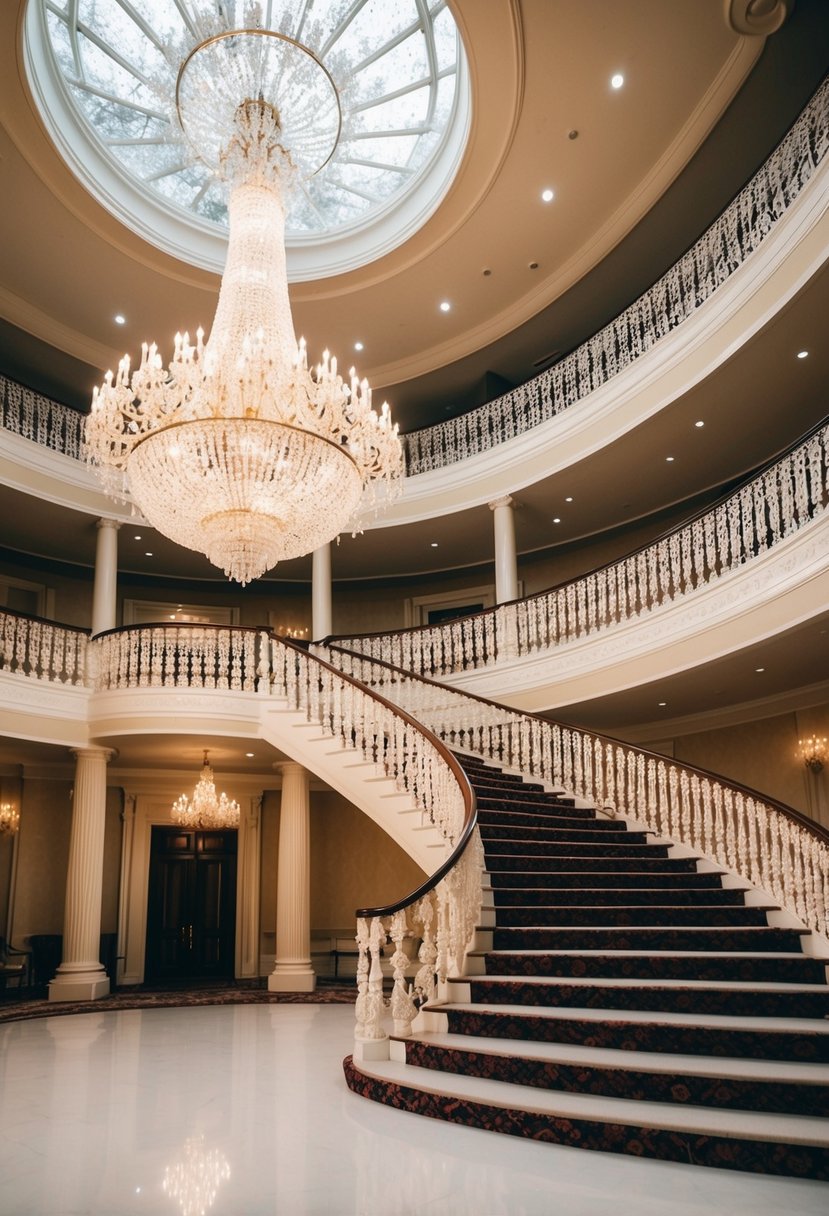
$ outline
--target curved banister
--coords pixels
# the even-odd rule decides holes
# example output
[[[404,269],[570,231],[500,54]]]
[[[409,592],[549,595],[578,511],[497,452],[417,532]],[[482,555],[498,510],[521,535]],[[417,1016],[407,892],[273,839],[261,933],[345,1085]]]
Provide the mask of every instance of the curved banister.
[[[459,736],[463,747],[564,787],[569,792],[644,822],[653,830],[686,844],[768,891],[811,928],[826,935],[829,928],[829,831],[786,804],[714,773],[609,737],[511,708],[410,673],[391,664],[338,646],[328,648],[367,677],[369,666],[391,676],[398,688],[408,682],[428,691],[409,707],[438,729],[435,719],[444,716],[447,697],[452,707],[450,718],[461,726],[443,727],[445,733]],[[437,693],[444,704],[436,706],[427,699]]]
[[[653,285],[607,325],[552,366],[523,385],[467,413],[403,436],[408,475],[432,471],[478,454],[527,431],[571,408],[649,351],[657,343],[704,304],[759,247],[811,177],[829,148],[829,78],[825,78],[797,120],[756,173],[696,242]]]
[[[541,592],[439,624],[353,635],[332,635],[325,640],[372,652],[373,657],[408,658],[414,663],[416,649],[422,647],[422,658],[431,664],[420,671],[445,674],[480,667],[500,657],[511,658],[604,628],[685,594],[772,548],[829,506],[829,419],[823,419],[735,488],[681,523],[625,554]]]
[[[763,242],[810,179],[829,148],[829,80],[825,79],[773,152],[705,233],[657,282],[601,330],[562,359],[520,387],[466,414],[403,436],[409,476],[451,464],[503,443],[568,409],[641,357],[710,298]],[[0,374],[0,426],[76,459],[81,459],[84,415]]]

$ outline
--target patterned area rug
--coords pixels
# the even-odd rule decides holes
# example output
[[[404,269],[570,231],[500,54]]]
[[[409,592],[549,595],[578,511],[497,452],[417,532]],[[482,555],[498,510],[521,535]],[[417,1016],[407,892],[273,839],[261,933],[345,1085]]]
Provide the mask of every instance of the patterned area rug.
[[[51,1003],[42,996],[10,1000],[8,992],[0,1004],[0,1024],[24,1019],[103,1011],[238,1004],[281,1004],[285,1003],[312,1004],[354,1004],[357,995],[355,982],[327,982],[322,979],[312,993],[274,993],[256,984],[235,984],[193,987],[165,986],[122,989],[96,1001],[62,1002]]]

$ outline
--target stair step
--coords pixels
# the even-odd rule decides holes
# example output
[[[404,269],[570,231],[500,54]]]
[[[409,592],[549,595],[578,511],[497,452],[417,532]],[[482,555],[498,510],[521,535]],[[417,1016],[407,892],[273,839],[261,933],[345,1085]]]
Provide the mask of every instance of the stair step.
[[[493,931],[493,947],[498,950],[509,950],[521,947],[542,950],[567,949],[665,951],[686,950],[755,952],[759,951],[786,952],[798,951],[802,935],[795,929],[760,927],[697,927],[693,928],[623,927],[582,927],[576,928],[520,927],[512,928],[496,927]]]
[[[486,975],[519,976],[551,976],[659,979],[729,979],[743,981],[821,984],[827,980],[827,961],[795,953],[726,953],[690,951],[659,954],[624,951],[590,953],[586,950],[546,951],[472,951],[467,958],[482,958]]]
[[[585,886],[605,890],[609,888],[619,889],[668,887],[672,890],[713,888],[722,889],[722,873],[717,871],[668,873],[634,870],[627,872],[591,872],[588,880],[579,872],[545,872],[512,870],[495,872],[489,870],[491,885],[501,891],[525,891],[529,889],[561,890],[570,889],[584,890]]]
[[[497,927],[593,926],[598,927],[696,927],[705,925],[723,927],[766,925],[766,913],[770,908],[761,906],[709,907],[666,905],[612,907],[588,906],[574,908],[547,906],[517,907],[498,907],[497,912]]]
[[[568,858],[604,861],[608,858],[631,859],[667,859],[669,846],[665,844],[643,843],[628,843],[593,841],[573,842],[561,841],[558,852],[550,841],[537,840],[537,856],[557,862],[561,859]],[[490,842],[493,847],[484,849],[488,860],[491,854],[495,856],[519,854],[526,855],[529,850],[534,851],[532,839],[499,838]],[[629,840],[634,838],[629,834]]]
[[[587,821],[584,828],[546,826],[542,827],[524,826],[520,824],[503,826],[480,823],[480,831],[485,850],[488,841],[524,841],[535,844],[555,845],[567,842],[581,843],[603,848],[613,844],[644,845],[648,843],[648,836],[643,832],[633,832],[621,829],[613,821],[607,821],[608,827]]]
[[[789,1113],[823,1118],[829,1115],[829,1065],[733,1059],[712,1059],[672,1054],[654,1056],[602,1048],[540,1043],[523,1044],[504,1039],[475,1040],[467,1036],[428,1032],[399,1041],[407,1063],[451,1074],[484,1077],[492,1081],[514,1083],[537,1088],[637,1100],[711,1106],[724,1109]]]
[[[771,982],[713,981],[682,979],[644,982],[626,978],[592,978],[572,977],[565,980],[552,980],[545,977],[510,977],[488,976],[448,981],[447,988],[450,998],[455,991],[469,991],[470,996],[460,998],[476,1004],[590,1008],[714,1013],[721,1014],[819,1019],[829,1015],[829,988],[824,984],[782,984]]]
[[[829,1023],[824,1019],[740,1016],[644,1010],[615,1010],[596,1008],[551,1008],[455,1002],[429,1008],[446,1016],[446,1029],[451,1033],[529,1041],[557,1042],[633,1051],[686,1054],[813,1063],[829,1063]]]
[[[591,880],[590,886],[579,888],[558,888],[546,885],[541,887],[509,888],[496,887],[492,892],[496,909],[539,906],[556,907],[576,907],[581,905],[622,907],[628,905],[640,907],[648,905],[697,906],[742,906],[747,888],[702,886],[690,888],[658,887],[632,888],[603,887]]]
[[[452,1076],[451,1087],[441,1087],[434,1072],[392,1060],[358,1064],[349,1056],[343,1064],[348,1086],[355,1092],[391,1105],[441,1119],[551,1142],[681,1161],[817,1178],[829,1177],[829,1134],[823,1121],[803,1116],[731,1111],[664,1105],[652,1102],[635,1103],[622,1099],[536,1090],[524,1086],[493,1083],[477,1077]]]
[[[697,873],[697,862],[695,858],[656,856],[643,850],[641,856],[625,857],[613,857],[598,855],[585,857],[530,854],[518,851],[508,854],[490,849],[486,850],[487,866],[490,873],[510,873],[515,872],[583,874],[604,873],[634,873],[652,872],[662,874],[684,874]]]

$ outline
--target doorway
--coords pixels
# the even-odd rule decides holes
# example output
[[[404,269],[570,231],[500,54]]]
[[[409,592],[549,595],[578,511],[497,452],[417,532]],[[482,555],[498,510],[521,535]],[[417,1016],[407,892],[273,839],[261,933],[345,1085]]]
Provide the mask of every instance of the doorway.
[[[154,826],[152,830],[148,896],[145,981],[215,978],[233,979],[235,937],[237,834],[235,830],[203,831]]]

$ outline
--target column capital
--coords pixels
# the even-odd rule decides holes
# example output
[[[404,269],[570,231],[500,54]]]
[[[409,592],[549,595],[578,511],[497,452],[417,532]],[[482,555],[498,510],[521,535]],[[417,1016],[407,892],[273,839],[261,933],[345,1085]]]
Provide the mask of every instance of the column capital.
[[[517,506],[516,500],[508,494],[491,501],[487,504],[490,510],[494,511],[499,508],[508,507],[513,507]]]
[[[100,517],[96,523],[96,528],[101,529],[109,528],[118,531],[122,526],[122,522],[118,520],[107,517]]]
[[[117,757],[118,753],[117,749],[108,748],[101,746],[90,745],[90,746],[70,749],[70,753],[76,760],[98,758],[102,757],[105,763],[109,763],[113,758]]]
[[[300,763],[292,761],[280,761],[274,763],[273,768],[284,777],[300,775],[309,771]]]

